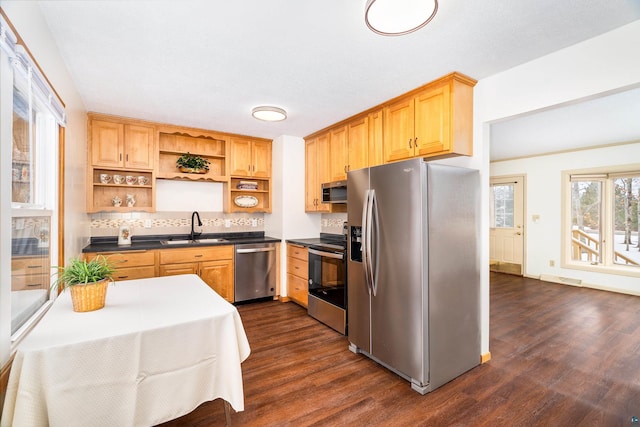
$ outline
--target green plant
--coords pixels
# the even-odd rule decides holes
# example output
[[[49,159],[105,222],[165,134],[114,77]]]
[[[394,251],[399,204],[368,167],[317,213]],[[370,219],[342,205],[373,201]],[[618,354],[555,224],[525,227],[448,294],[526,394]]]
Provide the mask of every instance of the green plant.
[[[107,279],[111,280],[115,269],[105,256],[99,255],[89,261],[80,259],[79,257],[71,258],[67,266],[63,267],[53,267],[58,269],[57,277],[52,286],[60,288],[64,290],[68,287],[78,285],[85,285]]]
[[[178,167],[182,167],[192,169],[209,170],[210,161],[202,157],[197,155],[193,155],[188,152],[182,155],[177,159],[176,163]]]

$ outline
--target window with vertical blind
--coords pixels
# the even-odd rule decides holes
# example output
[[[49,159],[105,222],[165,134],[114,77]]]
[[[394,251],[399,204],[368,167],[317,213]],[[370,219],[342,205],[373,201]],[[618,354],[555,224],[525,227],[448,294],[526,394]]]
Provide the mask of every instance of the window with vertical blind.
[[[0,20],[0,134],[2,147],[0,153],[0,205],[2,212],[0,223],[0,235],[2,255],[0,274],[0,323],[7,326],[0,327],[0,344],[3,362],[12,343],[18,341],[44,313],[54,297],[50,291],[53,266],[58,264],[59,182],[59,142],[60,128],[65,122],[64,107],[18,36],[2,14]]]
[[[639,234],[640,213],[638,209],[640,198],[640,165],[626,170],[584,172],[567,174],[567,188],[565,199],[565,261],[567,265],[598,271],[640,276],[640,247]]]

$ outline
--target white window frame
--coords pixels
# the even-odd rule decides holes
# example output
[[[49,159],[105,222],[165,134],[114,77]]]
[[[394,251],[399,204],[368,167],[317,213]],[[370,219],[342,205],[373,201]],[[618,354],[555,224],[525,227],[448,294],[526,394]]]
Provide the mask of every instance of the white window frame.
[[[11,306],[12,218],[23,216],[46,216],[51,218],[50,229],[51,236],[57,236],[52,241],[49,253],[51,263],[58,264],[58,229],[60,209],[58,192],[61,188],[59,181],[59,151],[61,147],[58,140],[61,133],[58,126],[65,126],[66,119],[63,105],[34,61],[30,56],[19,38],[5,19],[4,15],[0,15],[0,260],[0,366],[4,366],[20,341],[45,313],[56,294],[52,293],[51,298],[16,331],[11,335]],[[33,203],[23,204],[12,203],[12,138],[14,74],[19,73],[28,78],[29,86],[30,100],[37,103],[43,114],[36,117],[37,125],[46,128],[47,139],[35,142],[41,145],[44,141],[46,150],[37,152],[35,162],[41,175],[54,178],[41,182],[39,187],[33,188],[39,196]]]
[[[565,171],[562,172],[562,225],[561,229],[562,235],[561,242],[562,246],[561,263],[562,268],[634,277],[640,277],[640,266],[629,266],[613,263],[614,245],[608,240],[613,236],[614,218],[614,211],[613,207],[614,199],[612,180],[626,173],[635,173],[640,171],[640,163],[624,165]],[[600,262],[596,263],[572,259],[571,248],[572,243],[570,236],[572,228],[571,213],[572,204],[571,195],[571,176],[581,175],[585,177],[591,176],[603,182],[601,198],[602,202],[601,219],[602,247],[600,253]]]

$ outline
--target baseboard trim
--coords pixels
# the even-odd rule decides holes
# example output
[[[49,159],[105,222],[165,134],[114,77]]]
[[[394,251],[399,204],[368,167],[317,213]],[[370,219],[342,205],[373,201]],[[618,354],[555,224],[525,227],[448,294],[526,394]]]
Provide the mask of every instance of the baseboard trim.
[[[538,280],[549,282],[572,286],[581,287],[611,292],[636,296],[640,296],[640,291],[627,290],[615,288],[608,287],[603,285],[595,284],[584,282],[580,279],[573,278],[560,276],[541,274]]]
[[[488,353],[481,354],[480,361],[481,365],[482,364],[486,363],[491,360],[491,354],[490,352],[486,352]]]

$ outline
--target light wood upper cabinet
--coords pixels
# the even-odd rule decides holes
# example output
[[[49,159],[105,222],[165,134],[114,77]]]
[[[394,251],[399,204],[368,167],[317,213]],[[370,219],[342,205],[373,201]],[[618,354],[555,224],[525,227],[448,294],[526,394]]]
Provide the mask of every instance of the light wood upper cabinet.
[[[348,129],[348,156],[347,171],[360,169],[369,166],[368,154],[369,154],[369,116],[364,116],[352,121],[347,125]]]
[[[368,167],[380,165],[384,163],[383,150],[383,111],[381,108],[380,110],[369,113],[368,118],[369,131],[368,134]]]
[[[330,181],[329,170],[330,165],[329,144],[329,133],[324,133],[312,139],[305,141],[305,168],[306,172],[305,191],[305,212],[330,212],[330,204],[322,204],[321,184]]]
[[[122,154],[124,150],[124,124],[120,123],[109,122],[101,120],[92,120],[89,124],[91,131],[91,162],[93,166],[116,167],[122,167],[123,163]]]
[[[153,170],[154,165],[155,149],[155,131],[153,127],[136,124],[128,124],[120,122],[95,119],[90,121],[91,133],[91,160],[93,166],[113,168]]]
[[[415,157],[445,157],[457,155],[472,155],[473,146],[472,142],[473,88],[475,81],[459,74],[453,73],[425,86],[419,90],[397,99],[384,108],[384,161],[388,162]]]
[[[271,160],[272,152],[271,141],[253,139],[241,137],[231,137],[230,142],[230,168],[232,176],[252,177],[267,178],[271,177]]]
[[[345,180],[349,161],[348,136],[348,126],[340,126],[330,131],[330,147],[329,151],[330,155],[330,174],[327,182]]]
[[[414,98],[410,97],[396,102],[388,106],[384,110],[384,160],[387,162],[413,157],[414,153],[413,143],[414,133]]]
[[[153,127],[130,124],[125,124],[124,129],[124,168],[149,169],[153,169],[156,149],[155,144],[155,131]]]
[[[89,131],[87,206],[87,212],[98,212],[102,211],[121,212],[140,211],[151,212],[155,211],[155,159],[157,154],[156,131],[153,124],[137,120],[90,113],[88,117]],[[132,206],[127,206],[126,199],[130,195],[134,201]]]
[[[369,131],[368,124],[368,116],[366,115],[353,120],[346,124],[335,128],[330,131],[330,171],[329,181],[337,181],[346,180],[348,171],[364,168],[368,166],[368,135]]]

